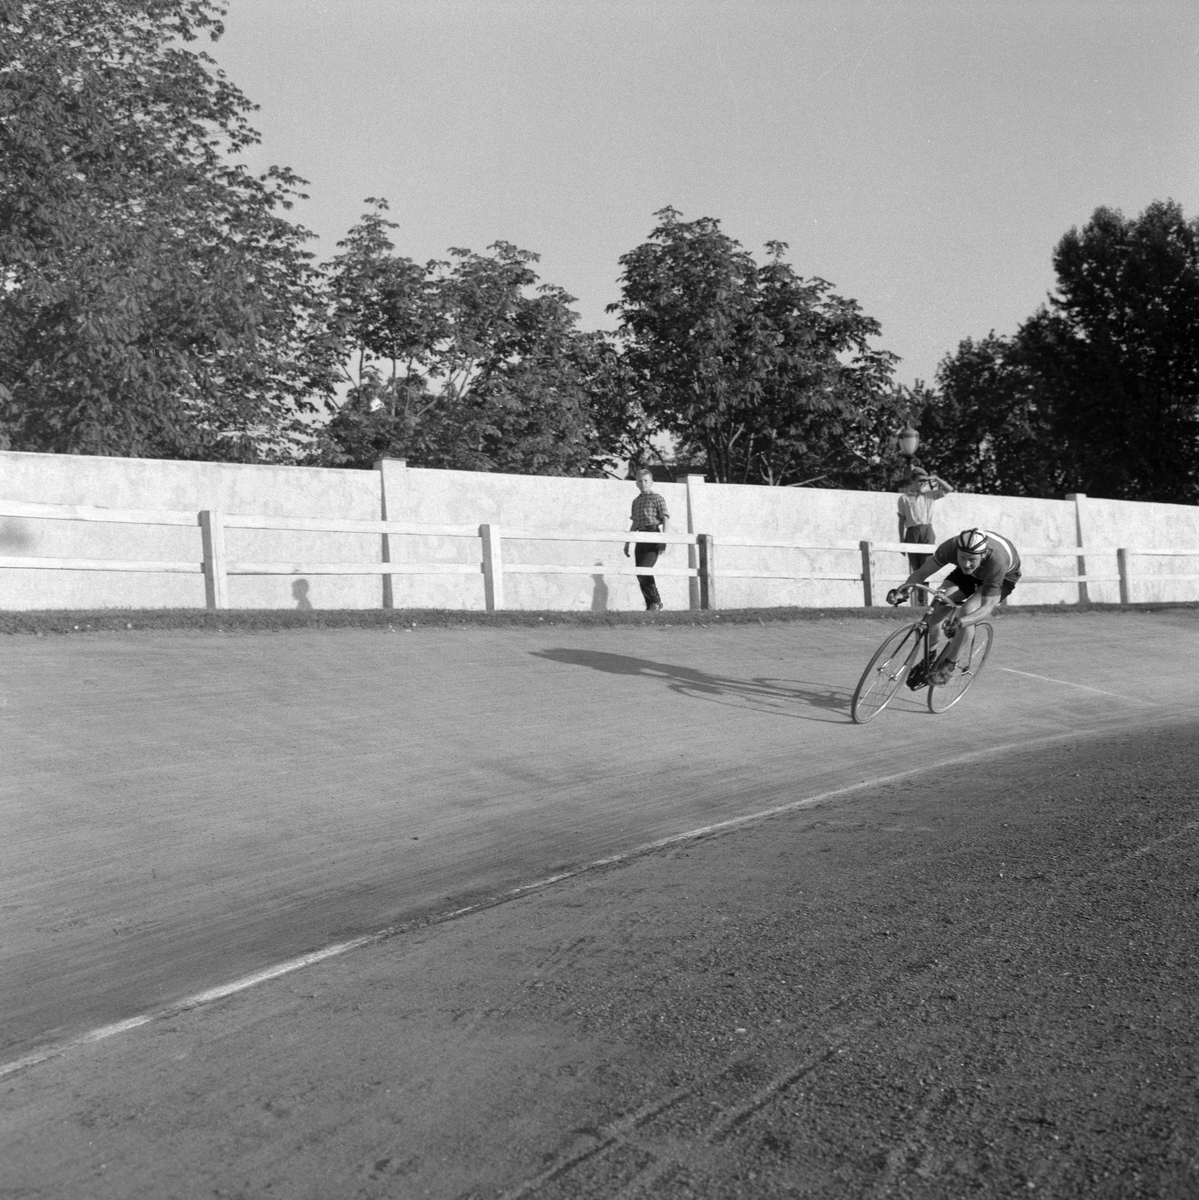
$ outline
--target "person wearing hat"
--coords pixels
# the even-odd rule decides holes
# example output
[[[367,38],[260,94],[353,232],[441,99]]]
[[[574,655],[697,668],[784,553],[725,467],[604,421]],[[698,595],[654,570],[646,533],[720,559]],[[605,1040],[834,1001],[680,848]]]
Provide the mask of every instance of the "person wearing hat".
[[[900,541],[907,543],[935,544],[937,540],[931,522],[933,503],[952,492],[952,486],[938,476],[919,468],[914,468],[900,491],[898,502],[898,513]],[[927,554],[914,553],[908,555],[912,571],[920,570],[928,558]]]

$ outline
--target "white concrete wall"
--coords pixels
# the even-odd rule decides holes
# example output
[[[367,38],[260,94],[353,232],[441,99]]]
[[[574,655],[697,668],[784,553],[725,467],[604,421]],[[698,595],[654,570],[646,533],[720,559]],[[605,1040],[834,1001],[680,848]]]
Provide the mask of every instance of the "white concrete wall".
[[[577,479],[406,468],[400,469],[389,463],[387,519],[427,524],[495,524],[509,528],[596,532],[628,530],[635,484],[609,480]],[[635,577],[606,574],[604,567],[633,566],[620,543],[503,540],[504,560],[515,563],[582,564],[595,567],[595,572],[583,575],[506,575],[504,583],[506,608],[597,611],[643,608]],[[484,608],[483,578],[452,576],[396,576],[393,583],[396,607]],[[477,539],[393,537],[393,556],[413,561],[478,559],[480,551]],[[686,487],[678,483],[654,485],[667,502],[671,532],[687,532]],[[663,578],[657,581],[666,608],[688,608],[688,580]],[[675,546],[661,559],[662,566],[687,567],[687,547]]]
[[[235,514],[330,518],[577,531],[626,530],[636,488],[629,482],[414,469],[392,461],[377,471],[239,465],[2,452],[0,456],[0,501]],[[707,532],[716,538],[717,607],[856,606],[864,601],[861,582],[721,578],[722,569],[858,574],[862,565],[858,550],[793,550],[733,546],[736,537],[818,543],[898,540],[895,494],[706,484],[656,484],[671,513],[671,532]],[[1068,576],[1078,573],[1076,556],[1044,557],[1028,552],[1036,548],[1077,546],[1080,528],[1087,546],[1100,548],[1086,555],[1088,574],[1116,576],[1116,547],[1199,548],[1199,508],[1088,499],[1051,501],[954,493],[936,506],[934,521],[939,538],[973,524],[1005,534],[1023,551],[1026,576]],[[503,541],[506,563],[580,564],[595,569],[579,575],[506,574],[505,607],[585,611],[641,609],[635,577],[612,575],[612,568],[631,565],[619,542]],[[205,601],[203,576],[8,569],[0,571],[0,608],[202,607]],[[201,561],[199,524],[183,528],[0,517],[0,556]],[[229,603],[234,607],[376,608],[383,602],[380,576],[230,576]],[[380,535],[229,530],[226,536],[230,561],[378,562],[383,555]],[[394,606],[475,609],[485,606],[482,574],[394,576]],[[1132,568],[1155,576],[1132,581],[1132,600],[1190,600],[1199,596],[1199,558],[1137,556]],[[390,536],[392,560],[478,562],[479,538]],[[1074,603],[1080,597],[1077,583],[1021,583],[1010,603]],[[894,550],[876,554],[877,597],[906,574],[906,559]],[[688,608],[694,590],[685,578],[658,578],[666,608]],[[1120,589],[1115,581],[1088,585],[1090,599],[1117,602]],[[686,567],[688,548],[675,545],[660,565]]]
[[[1084,539],[1087,544],[1106,548],[1107,552],[1086,556],[1087,573],[1111,575],[1117,574],[1115,548],[1123,547],[1199,548],[1199,507],[1103,500],[1088,497],[1081,507]],[[1151,602],[1199,598],[1199,557],[1133,555],[1130,565],[1133,576],[1129,599],[1133,602]],[[1089,599],[1115,603],[1120,599],[1118,583],[1091,586]]]
[[[882,493],[850,492],[816,489],[773,489],[744,485],[704,484],[694,489],[694,517],[697,531],[714,535],[718,607],[795,606],[855,606],[863,604],[862,582],[800,580],[720,579],[720,570],[768,569],[785,571],[857,574],[862,570],[859,550],[803,551],[768,548],[735,547],[727,543],[739,535],[759,539],[776,538],[799,542],[823,542],[863,540],[896,541],[895,496]]]
[[[231,513],[379,520],[380,488],[377,472],[135,459],[2,452],[0,456],[0,499],[33,503],[193,511],[212,508]],[[128,607],[141,608],[203,607],[206,599],[201,575],[160,575],[83,571],[5,570],[0,573],[0,606],[9,609]],[[0,556],[29,557],[202,560],[200,525],[190,528],[0,518]],[[378,536],[229,530],[227,536],[229,558],[244,561],[298,558],[319,561],[377,560],[381,555]],[[379,606],[379,578],[321,576],[308,579],[308,600],[316,608],[359,608]],[[231,607],[296,607],[304,591],[292,577],[231,577],[228,583]]]

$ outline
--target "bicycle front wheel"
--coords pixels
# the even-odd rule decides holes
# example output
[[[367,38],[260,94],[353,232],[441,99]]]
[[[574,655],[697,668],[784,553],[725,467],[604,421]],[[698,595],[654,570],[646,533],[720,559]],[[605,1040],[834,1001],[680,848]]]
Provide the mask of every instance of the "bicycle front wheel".
[[[984,666],[993,641],[993,626],[984,622],[976,625],[972,644],[968,653],[968,660],[958,664],[945,684],[930,686],[927,697],[928,709],[934,713],[941,713],[956,704],[972,684]]]
[[[905,680],[908,670],[916,658],[920,643],[918,621],[899,628],[886,638],[866,667],[852,698],[851,713],[854,723],[866,723],[881,712]]]

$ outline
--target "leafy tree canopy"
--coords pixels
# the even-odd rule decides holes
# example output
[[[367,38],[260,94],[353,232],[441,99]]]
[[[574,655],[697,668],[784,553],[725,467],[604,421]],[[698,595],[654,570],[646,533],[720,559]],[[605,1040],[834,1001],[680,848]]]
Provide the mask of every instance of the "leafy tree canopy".
[[[1155,202],[1134,219],[1108,208],[1098,208],[1086,226],[1069,230],[1054,251],[1057,291],[1012,337],[965,341],[938,367],[936,396],[921,419],[931,459],[971,488],[1039,497],[1078,491],[1104,497],[1180,503],[1199,502],[1199,220],[1187,220],[1176,202]]]
[[[896,356],[868,344],[881,328],[854,301],[838,296],[824,279],[801,279],[784,259],[785,243],[769,242],[767,262],[761,266],[710,217],[686,222],[675,209],[666,208],[648,241],[622,257],[622,300],[609,309],[619,313],[628,362],[640,382],[646,414],[678,441],[680,457],[702,460],[717,481],[782,485],[812,482],[845,487],[882,486],[896,468],[892,437],[899,424],[898,394],[890,384]]]
[[[1072,490],[1065,457],[1050,452],[1055,437],[1050,412],[1038,393],[1036,377],[1024,359],[1019,341],[991,334],[980,340],[965,339],[938,367],[935,390],[919,385],[913,395],[912,412],[921,412],[921,460],[963,490],[999,494],[1049,497]]]
[[[499,241],[485,254],[453,248],[447,260],[419,264],[395,253],[385,200],[367,200],[373,206],[338,247],[344,252],[331,262],[330,283],[347,372],[348,393],[322,439],[319,461],[368,467],[381,453],[407,457],[416,466],[549,474],[595,474],[612,466],[626,440],[636,437],[639,415],[631,380],[616,350],[602,334],[577,332],[572,298],[557,286],[538,283],[536,254]]]
[[[192,43],[221,35],[220,8],[209,0],[0,0],[0,433],[13,449],[225,459],[287,458],[304,435],[300,414],[313,408],[307,397],[328,385],[332,348],[321,335],[318,277],[303,246],[309,234],[284,219],[302,181],[282,168],[254,178],[234,157],[258,139],[247,118],[253,106]]]

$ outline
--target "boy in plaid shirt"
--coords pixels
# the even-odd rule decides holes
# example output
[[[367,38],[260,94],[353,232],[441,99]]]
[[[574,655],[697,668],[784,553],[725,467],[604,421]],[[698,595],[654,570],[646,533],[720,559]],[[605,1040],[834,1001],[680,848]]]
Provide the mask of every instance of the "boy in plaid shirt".
[[[642,467],[636,472],[635,479],[640,494],[632,502],[631,532],[667,532],[668,514],[664,498],[651,490],[653,479],[651,470]],[[635,546],[634,560],[637,567],[653,567],[660,554],[666,551],[667,545],[637,542]],[[661,610],[663,606],[653,576],[639,575],[637,579],[648,611]],[[629,543],[625,543],[624,554],[629,556]]]

